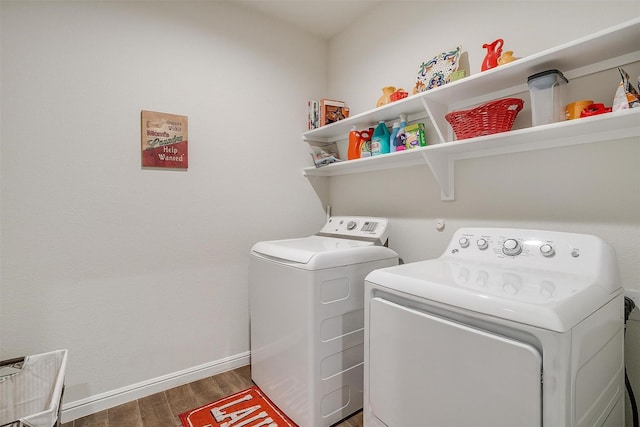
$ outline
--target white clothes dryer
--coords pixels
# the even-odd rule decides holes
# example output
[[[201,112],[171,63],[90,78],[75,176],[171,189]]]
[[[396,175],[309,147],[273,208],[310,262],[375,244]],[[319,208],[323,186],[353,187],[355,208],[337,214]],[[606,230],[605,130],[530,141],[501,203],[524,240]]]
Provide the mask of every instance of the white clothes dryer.
[[[398,255],[385,245],[389,231],[387,219],[364,217],[332,217],[316,235],[295,239],[261,242],[253,246],[250,260],[249,279],[251,334],[251,377],[261,390],[290,418],[301,427],[323,427],[331,425],[361,409],[363,392],[364,278],[372,270],[398,264]]]
[[[624,426],[623,296],[614,249],[595,236],[534,230],[489,228],[465,228],[457,231],[442,256],[435,259],[376,270],[365,278],[365,365],[364,426],[406,427],[423,426],[454,427],[529,427]]]

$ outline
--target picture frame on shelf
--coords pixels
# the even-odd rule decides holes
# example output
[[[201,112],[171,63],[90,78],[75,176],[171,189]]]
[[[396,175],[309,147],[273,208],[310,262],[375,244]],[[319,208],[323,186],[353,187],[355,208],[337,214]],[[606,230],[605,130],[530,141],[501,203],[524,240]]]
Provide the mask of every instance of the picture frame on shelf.
[[[334,100],[324,98],[320,100],[320,126],[324,126],[347,118],[349,117],[349,109],[344,101]]]

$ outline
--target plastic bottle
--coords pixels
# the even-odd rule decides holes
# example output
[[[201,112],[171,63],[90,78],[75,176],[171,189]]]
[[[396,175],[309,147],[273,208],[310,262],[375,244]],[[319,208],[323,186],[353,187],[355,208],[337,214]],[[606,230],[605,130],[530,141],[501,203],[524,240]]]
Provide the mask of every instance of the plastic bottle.
[[[364,130],[360,132],[361,136],[360,151],[360,157],[362,158],[371,157],[371,136],[373,133],[373,128],[369,128],[368,130]]]
[[[357,131],[355,125],[351,130],[349,134],[348,156],[348,160],[356,159],[361,157],[361,148],[360,146],[362,142],[360,132]]]
[[[404,114],[400,114],[400,126],[395,138],[393,144],[395,148],[395,151],[402,151],[406,149],[405,140],[406,142],[406,136],[407,116]]]
[[[384,121],[380,121],[376,127],[373,134],[371,142],[371,155],[374,156],[389,153],[390,145],[389,146],[390,136],[389,131]]]
[[[396,136],[400,129],[400,123],[401,122],[398,121],[394,122],[392,128],[389,141],[390,141],[390,152],[392,152],[396,151],[395,142]]]

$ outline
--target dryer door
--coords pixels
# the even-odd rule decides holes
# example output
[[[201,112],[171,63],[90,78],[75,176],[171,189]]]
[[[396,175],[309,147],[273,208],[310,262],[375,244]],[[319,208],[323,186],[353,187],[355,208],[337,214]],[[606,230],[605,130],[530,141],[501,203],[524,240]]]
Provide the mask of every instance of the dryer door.
[[[389,427],[417,426],[464,427],[514,427],[541,426],[542,407],[541,402],[541,354],[530,345],[451,321],[378,298],[373,298],[370,303],[369,341],[369,403],[373,414]]]

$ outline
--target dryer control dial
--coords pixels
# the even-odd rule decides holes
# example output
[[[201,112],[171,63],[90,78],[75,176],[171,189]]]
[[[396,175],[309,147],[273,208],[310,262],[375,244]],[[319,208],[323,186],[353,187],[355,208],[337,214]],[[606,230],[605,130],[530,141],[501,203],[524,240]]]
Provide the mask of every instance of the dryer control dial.
[[[489,243],[488,243],[487,239],[483,238],[481,238],[476,241],[477,245],[480,250],[484,250],[488,248]]]
[[[551,244],[544,244],[540,246],[540,252],[543,256],[548,258],[554,256],[555,254],[555,250]]]
[[[508,239],[504,241],[503,245],[502,250],[505,255],[511,256],[515,256],[519,255],[522,251],[522,246],[521,244],[518,240],[514,239]]]
[[[349,221],[347,224],[347,230],[353,230],[356,226],[357,225],[356,221]]]
[[[459,243],[462,248],[466,248],[468,247],[470,243],[468,238],[466,237],[462,237],[459,239]]]

